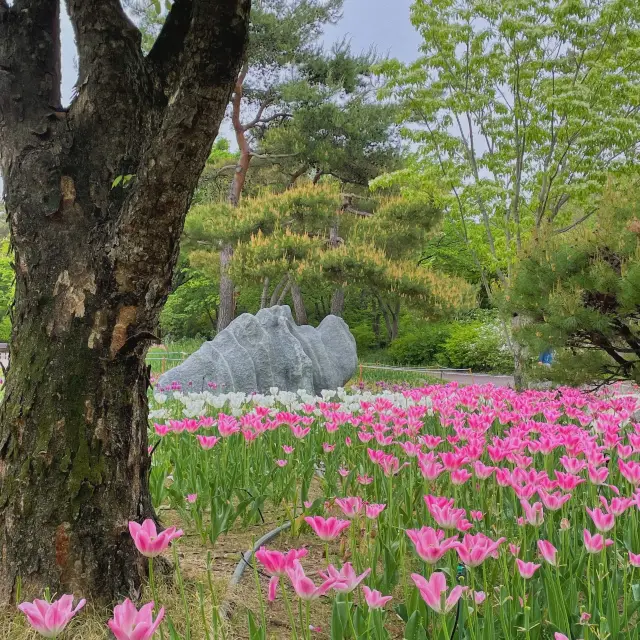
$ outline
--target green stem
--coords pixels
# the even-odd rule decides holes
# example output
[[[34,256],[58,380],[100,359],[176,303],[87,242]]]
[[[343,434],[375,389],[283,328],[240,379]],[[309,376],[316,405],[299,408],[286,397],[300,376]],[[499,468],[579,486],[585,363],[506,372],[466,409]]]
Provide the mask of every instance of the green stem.
[[[286,589],[284,584],[281,579],[280,583],[284,601],[285,603],[285,607],[287,611],[293,634],[294,639],[298,640],[297,629],[290,602],[287,595]]]
[[[154,572],[153,565],[153,559],[151,556],[149,559],[149,581],[153,599],[154,601],[154,614],[157,609],[158,604],[158,600],[155,582]],[[164,640],[163,628],[160,625],[160,634],[161,640]]]

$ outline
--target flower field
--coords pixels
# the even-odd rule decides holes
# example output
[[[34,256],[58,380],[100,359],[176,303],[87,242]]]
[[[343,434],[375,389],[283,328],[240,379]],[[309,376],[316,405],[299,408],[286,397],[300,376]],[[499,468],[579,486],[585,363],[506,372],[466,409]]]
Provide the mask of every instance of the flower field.
[[[156,392],[151,411],[152,497],[162,520],[168,509],[179,528],[158,534],[151,523],[130,525],[138,550],[152,558],[165,551],[177,561],[188,536],[210,570],[217,546],[233,532],[268,531],[288,521],[290,528],[261,548],[248,562],[242,581],[243,600],[234,604],[235,632],[224,621],[223,603],[208,578],[197,588],[201,604],[201,632],[174,628],[169,608],[158,632],[169,638],[328,638],[487,639],[639,638],[638,613],[640,606],[640,423],[634,423],[635,397],[592,395],[573,389],[517,393],[508,388],[447,385],[382,392],[324,392],[323,398],[273,391],[271,395]],[[142,614],[152,629],[151,609]]]

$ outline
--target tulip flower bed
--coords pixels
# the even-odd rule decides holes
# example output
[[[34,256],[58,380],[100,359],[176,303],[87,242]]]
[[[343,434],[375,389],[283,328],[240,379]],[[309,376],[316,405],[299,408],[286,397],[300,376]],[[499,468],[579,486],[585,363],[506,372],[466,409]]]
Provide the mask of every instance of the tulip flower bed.
[[[162,516],[167,510],[200,549],[208,577],[196,589],[203,603],[203,591],[211,595],[211,606],[202,606],[202,635],[173,629],[169,608],[159,630],[168,638],[273,638],[436,639],[440,640],[640,638],[640,425],[633,421],[636,397],[594,396],[572,389],[517,393],[509,389],[451,384],[380,393],[324,392],[323,398],[273,391],[271,395],[156,393],[151,414],[152,496]],[[218,609],[222,598],[210,581],[216,548],[235,532],[265,531],[290,521],[290,529],[261,549],[248,564],[230,631]],[[151,556],[170,547],[176,562],[186,537],[173,528],[158,537],[150,524],[130,526],[139,551]],[[154,625],[153,605],[139,614]],[[120,619],[135,612],[122,609]]]

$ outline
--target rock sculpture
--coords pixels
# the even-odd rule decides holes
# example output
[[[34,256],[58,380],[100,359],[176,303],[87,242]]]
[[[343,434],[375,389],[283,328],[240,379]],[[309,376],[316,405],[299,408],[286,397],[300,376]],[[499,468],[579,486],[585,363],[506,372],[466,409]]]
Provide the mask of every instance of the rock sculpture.
[[[319,395],[323,389],[335,389],[345,384],[356,373],[357,357],[355,340],[343,319],[333,315],[326,316],[318,327],[295,325],[289,306],[276,306],[258,311],[256,315],[242,314],[211,341],[206,342],[184,362],[161,376],[157,384],[160,390],[178,382],[183,391],[201,391],[213,388],[221,393],[233,391],[267,393],[273,387],[294,392],[302,389]]]

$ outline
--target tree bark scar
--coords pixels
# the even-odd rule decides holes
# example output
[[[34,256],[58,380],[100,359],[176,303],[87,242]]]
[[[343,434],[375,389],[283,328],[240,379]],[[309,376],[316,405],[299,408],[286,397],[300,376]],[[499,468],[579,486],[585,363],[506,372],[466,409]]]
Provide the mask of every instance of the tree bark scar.
[[[68,566],[70,542],[70,537],[68,532],[70,529],[70,525],[67,521],[59,525],[56,529],[55,544],[56,565],[63,570]]]
[[[67,332],[70,328],[73,318],[83,318],[85,313],[85,301],[87,294],[95,294],[96,286],[94,274],[88,270],[86,265],[76,265],[71,271],[65,270],[60,274],[54,287],[53,294],[55,301],[55,308],[53,316],[47,326],[48,336],[57,335]]]
[[[104,331],[107,329],[108,321],[108,315],[106,311],[102,309],[95,312],[93,325],[88,340],[88,348],[93,349],[97,347],[102,343]]]
[[[72,178],[68,176],[63,175],[61,178],[61,182],[60,187],[62,195],[62,208],[65,209],[71,206],[75,203],[76,197],[76,191],[74,182]]]
[[[124,306],[119,309],[116,323],[113,330],[110,351],[111,358],[114,358],[115,356],[125,344],[127,339],[128,327],[134,322],[136,317],[137,307],[133,306]]]

